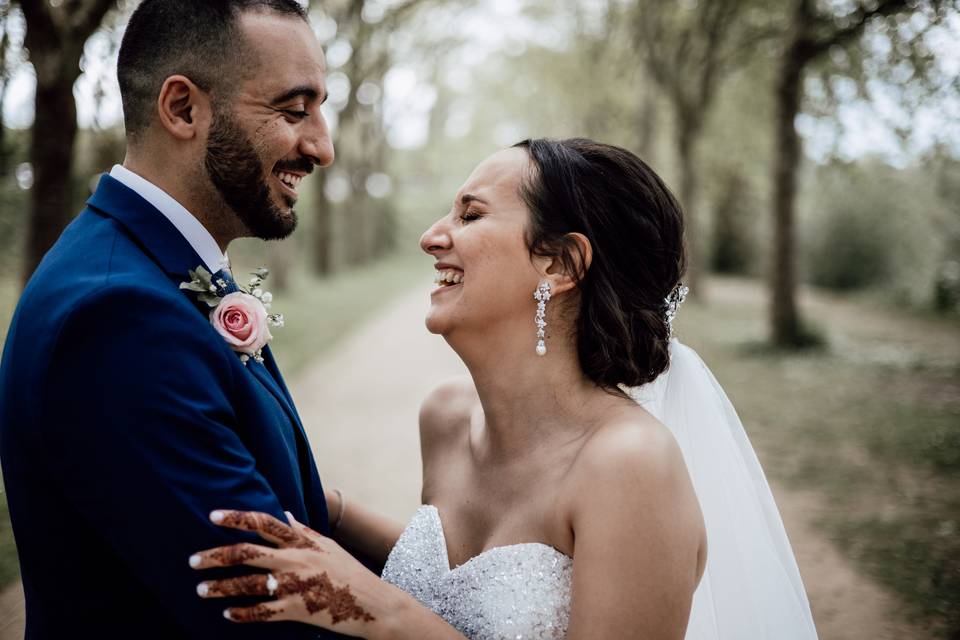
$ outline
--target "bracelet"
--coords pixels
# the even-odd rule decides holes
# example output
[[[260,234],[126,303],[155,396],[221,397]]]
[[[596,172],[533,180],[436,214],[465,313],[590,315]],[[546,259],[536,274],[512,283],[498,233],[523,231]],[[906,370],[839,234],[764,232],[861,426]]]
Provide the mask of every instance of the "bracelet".
[[[342,523],[344,515],[345,509],[345,500],[342,493],[339,489],[333,489],[334,493],[336,493],[338,497],[339,501],[339,507],[337,517],[331,528],[331,533],[338,530]]]

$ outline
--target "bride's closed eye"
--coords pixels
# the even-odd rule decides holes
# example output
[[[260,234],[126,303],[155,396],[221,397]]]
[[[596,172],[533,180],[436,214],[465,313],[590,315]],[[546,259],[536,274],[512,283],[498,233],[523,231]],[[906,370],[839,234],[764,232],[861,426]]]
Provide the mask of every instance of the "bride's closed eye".
[[[478,219],[482,217],[480,213],[472,209],[467,209],[460,217],[461,221],[466,222],[470,222]]]

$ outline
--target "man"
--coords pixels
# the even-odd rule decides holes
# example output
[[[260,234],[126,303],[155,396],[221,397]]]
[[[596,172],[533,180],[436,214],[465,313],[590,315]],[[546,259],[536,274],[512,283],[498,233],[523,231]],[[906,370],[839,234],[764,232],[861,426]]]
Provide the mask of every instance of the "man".
[[[209,511],[221,507],[263,511],[282,518],[285,510],[320,532],[329,532],[328,513],[321,484],[296,410],[268,348],[260,360],[236,353],[212,326],[207,305],[180,287],[199,266],[215,274],[224,295],[234,289],[224,253],[231,240],[245,235],[278,240],[294,231],[298,182],[314,168],[331,164],[334,150],[319,107],[325,97],[325,60],[300,6],[293,0],[145,0],[132,16],[120,49],[118,69],[128,140],[125,162],[103,178],[87,206],[51,249],[25,289],[9,331],[0,372],[0,453],[26,597],[27,638],[317,638],[317,632],[301,625],[234,625],[221,616],[222,607],[195,595],[197,576],[186,560],[195,550],[239,541],[208,521]]]

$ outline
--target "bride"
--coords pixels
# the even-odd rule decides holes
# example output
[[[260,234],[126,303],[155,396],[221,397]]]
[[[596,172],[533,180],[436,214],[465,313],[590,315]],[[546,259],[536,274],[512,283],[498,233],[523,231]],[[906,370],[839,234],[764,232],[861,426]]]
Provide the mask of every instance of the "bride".
[[[444,384],[423,402],[420,419],[424,502],[405,529],[345,501],[338,491],[327,495],[335,539],[326,538],[291,519],[288,525],[264,514],[219,510],[210,515],[216,524],[256,532],[274,546],[242,544],[200,552],[190,559],[196,569],[246,564],[265,572],[198,584],[200,597],[263,596],[261,604],[228,608],[223,614],[237,622],[294,620],[365,638],[621,638],[714,640],[767,638],[812,640],[816,633],[799,573],[769,488],[740,422],[721,388],[694,352],[671,338],[671,320],[683,296],[683,222],[681,208],[659,177],[638,157],[620,148],[583,139],[526,141],[482,161],[459,191],[450,212],[424,233],[420,246],[436,260],[437,284],[426,321],[429,331],[442,335],[467,365],[471,379]],[[382,578],[369,571],[345,549],[385,563]]]

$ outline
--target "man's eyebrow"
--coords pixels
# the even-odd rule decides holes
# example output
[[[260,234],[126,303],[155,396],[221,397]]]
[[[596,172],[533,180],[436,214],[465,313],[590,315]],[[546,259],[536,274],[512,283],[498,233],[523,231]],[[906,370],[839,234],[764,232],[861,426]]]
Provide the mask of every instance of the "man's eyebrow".
[[[303,85],[305,86],[298,86],[284,92],[273,99],[271,104],[280,104],[291,100],[298,97],[303,97],[309,100],[314,100],[321,94],[315,87]],[[325,93],[324,98],[324,102],[327,97]]]
[[[488,202],[476,195],[467,193],[463,195],[460,200],[462,205],[467,205],[474,201],[479,202],[483,204],[488,204]]]

